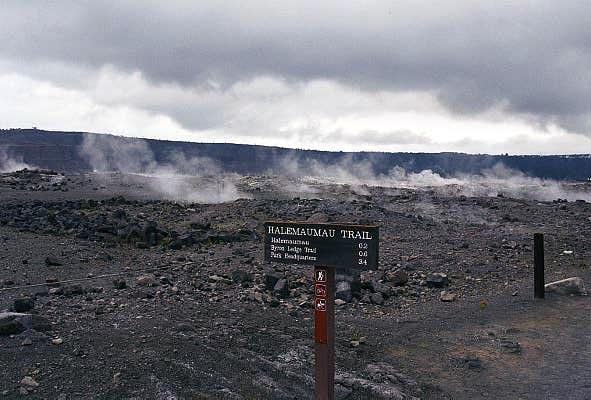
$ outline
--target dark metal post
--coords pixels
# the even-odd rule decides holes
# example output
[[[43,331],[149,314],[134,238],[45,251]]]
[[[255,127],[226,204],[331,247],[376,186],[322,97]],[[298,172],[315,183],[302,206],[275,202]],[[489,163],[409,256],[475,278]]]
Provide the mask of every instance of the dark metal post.
[[[539,298],[543,299],[545,295],[545,291],[544,264],[544,241],[543,234],[539,233],[534,233],[534,294],[535,298]]]
[[[334,345],[335,343],[335,320],[334,307],[335,285],[335,267],[328,267],[314,266],[314,305],[315,325],[314,329],[315,341],[315,400],[334,400],[335,353]]]

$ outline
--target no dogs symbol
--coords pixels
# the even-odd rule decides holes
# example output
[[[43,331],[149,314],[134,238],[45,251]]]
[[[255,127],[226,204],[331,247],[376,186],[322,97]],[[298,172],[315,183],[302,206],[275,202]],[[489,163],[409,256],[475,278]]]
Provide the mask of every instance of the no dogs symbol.
[[[317,298],[315,301],[315,309],[318,311],[326,311],[326,299],[322,298]]]

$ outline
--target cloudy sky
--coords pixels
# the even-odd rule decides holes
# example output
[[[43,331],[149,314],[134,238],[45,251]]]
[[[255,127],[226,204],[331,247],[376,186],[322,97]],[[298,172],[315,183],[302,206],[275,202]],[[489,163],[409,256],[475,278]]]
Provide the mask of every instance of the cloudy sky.
[[[0,127],[34,127],[56,130],[77,130],[174,140],[247,143],[333,150],[423,151],[458,151],[475,153],[546,154],[591,152],[591,7],[590,1],[393,1],[308,1],[209,0],[187,1],[39,1],[3,0],[0,9]]]

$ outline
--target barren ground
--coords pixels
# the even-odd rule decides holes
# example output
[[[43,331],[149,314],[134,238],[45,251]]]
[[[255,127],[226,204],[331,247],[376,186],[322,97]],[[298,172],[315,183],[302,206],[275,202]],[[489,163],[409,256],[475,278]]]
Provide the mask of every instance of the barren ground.
[[[380,225],[380,270],[365,272],[359,277],[339,276],[350,285],[350,293],[341,293],[346,303],[337,306],[337,399],[591,399],[591,302],[588,297],[548,294],[546,300],[533,300],[532,233],[545,232],[547,282],[577,275],[591,283],[591,204],[584,202],[544,202],[497,197],[463,197],[431,190],[350,187],[345,185],[311,184],[260,177],[234,178],[242,199],[218,204],[177,203],[161,199],[147,188],[148,177],[92,176],[61,177],[31,173],[0,175],[0,310],[12,310],[16,298],[28,297],[33,300],[31,313],[41,316],[50,326],[0,336],[0,399],[308,399],[313,397],[312,278],[309,267],[266,264],[262,259],[262,223],[266,220],[283,220],[376,223]],[[446,273],[450,284],[442,289],[427,284],[432,273]],[[283,292],[268,285],[286,277],[288,286]],[[408,283],[397,282],[392,275],[397,270],[406,272]],[[457,296],[455,302],[440,301],[442,290]],[[191,183],[212,186],[213,179]],[[26,377],[31,377],[38,386],[21,382]]]

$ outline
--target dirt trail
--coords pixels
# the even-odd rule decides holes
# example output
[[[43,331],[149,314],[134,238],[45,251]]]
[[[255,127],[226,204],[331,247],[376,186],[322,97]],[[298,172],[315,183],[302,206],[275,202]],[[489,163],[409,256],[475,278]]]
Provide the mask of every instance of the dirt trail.
[[[389,332],[381,343],[387,354],[385,358],[406,372],[437,389],[423,398],[474,399],[591,399],[591,297],[565,297],[548,294],[544,300],[534,300],[529,288],[524,286],[523,294],[515,297],[508,294],[488,298],[488,307],[481,309],[478,297],[466,299],[452,308],[442,304],[402,321],[397,322],[387,318],[359,321],[367,330]],[[591,274],[587,272],[581,275],[589,282]]]

